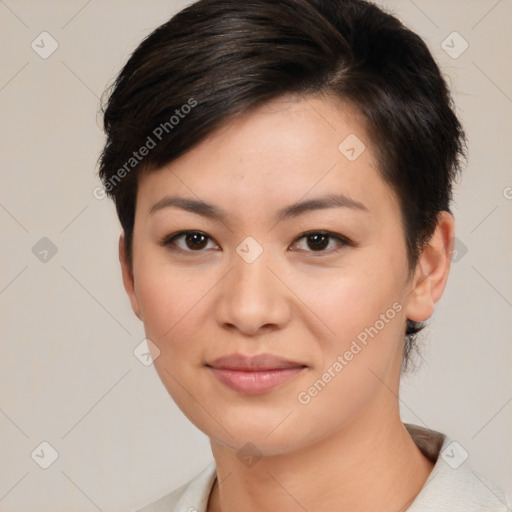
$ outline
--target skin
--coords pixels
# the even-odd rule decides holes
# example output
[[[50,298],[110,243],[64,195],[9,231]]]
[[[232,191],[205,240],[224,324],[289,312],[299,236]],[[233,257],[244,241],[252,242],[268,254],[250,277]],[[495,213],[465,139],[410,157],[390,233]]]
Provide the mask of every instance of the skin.
[[[245,512],[283,510],[392,511],[405,510],[424,484],[434,465],[421,454],[400,420],[398,400],[399,380],[406,318],[422,322],[431,316],[447,282],[454,234],[454,217],[444,212],[412,275],[408,273],[406,247],[397,197],[380,176],[374,150],[355,109],[330,97],[288,97],[273,101],[236,119],[168,166],[140,177],[137,196],[132,269],[126,262],[123,235],[119,247],[124,285],[136,315],[143,321],[147,336],[161,352],[153,363],[165,387],[187,418],[209,437],[217,468],[217,480],[208,502],[208,512],[241,510]],[[257,396],[238,393],[218,381],[204,364],[236,352],[246,354],[271,353],[308,366],[285,384]],[[398,301],[401,309],[308,404],[299,403],[298,394],[307,390],[350,346],[352,341]],[[299,201],[323,196],[335,191],[364,204],[366,211],[342,207],[319,209],[275,223],[275,211]],[[173,206],[149,214],[152,206],[167,195],[205,200],[226,211],[227,218],[221,222]],[[162,239],[182,230],[201,231],[209,237],[199,249],[183,237],[175,242],[181,251],[161,244]],[[355,134],[367,147],[355,161],[349,161],[337,148],[349,134]],[[319,252],[303,232],[322,229],[347,238],[352,244],[340,245],[329,237]],[[248,236],[252,236],[264,251],[252,264],[241,258],[235,248]],[[256,457],[251,467],[241,461],[237,452],[249,442]]]

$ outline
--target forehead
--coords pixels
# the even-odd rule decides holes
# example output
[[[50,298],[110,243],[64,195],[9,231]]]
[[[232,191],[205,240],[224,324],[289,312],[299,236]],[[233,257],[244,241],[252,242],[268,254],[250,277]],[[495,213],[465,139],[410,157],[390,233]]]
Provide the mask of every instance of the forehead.
[[[272,205],[287,205],[304,199],[340,192],[349,198],[363,203],[373,210],[384,201],[389,201],[391,209],[397,206],[396,197],[380,175],[371,142],[366,134],[361,117],[353,107],[329,97],[304,97],[290,96],[269,102],[230,121],[184,155],[162,168],[143,175],[139,181],[138,204],[148,213],[152,206],[168,194],[203,200],[242,212],[261,213]]]

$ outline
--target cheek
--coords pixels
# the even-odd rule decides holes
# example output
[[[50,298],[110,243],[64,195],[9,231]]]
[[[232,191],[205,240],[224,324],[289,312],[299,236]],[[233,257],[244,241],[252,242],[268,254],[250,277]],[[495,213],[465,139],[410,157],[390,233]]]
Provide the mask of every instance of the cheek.
[[[152,341],[159,349],[159,355],[154,361],[154,367],[168,392],[180,409],[188,416],[190,408],[197,413],[191,405],[189,392],[195,390],[195,382],[202,355],[201,346],[193,340],[197,333],[198,320],[196,316],[202,299],[210,287],[204,280],[192,280],[177,271],[166,266],[152,265],[139,274],[140,279],[137,291],[143,317],[146,337]],[[195,416],[189,417],[194,423]]]
[[[182,271],[178,268],[156,263],[142,268],[137,277],[136,291],[147,334],[153,336],[163,347],[179,333],[180,338],[185,339],[194,324],[194,310],[198,305],[211,286],[208,279],[199,279],[195,276],[187,275],[187,271]]]
[[[383,380],[389,369],[399,358],[405,324],[405,308],[400,301],[403,294],[399,265],[390,260],[386,263],[381,256],[379,265],[370,261],[360,261],[361,266],[354,266],[345,272],[340,272],[337,278],[332,276],[314,280],[315,285],[304,283],[300,293],[307,298],[306,302],[328,328],[326,336],[316,335],[320,357],[318,365],[311,380],[313,382],[329,371],[337,377],[324,376],[329,383],[315,407],[327,406],[330,399],[336,403],[340,400],[350,409],[349,403],[356,407],[358,403],[364,403],[375,390],[375,386],[379,384],[379,378]]]
[[[404,326],[404,308],[400,301],[400,289],[390,271],[375,276],[369,272],[327,283],[322,292],[311,295],[311,309],[321,312],[322,319],[335,333],[325,337],[317,337],[322,362],[315,367],[295,398],[299,412],[311,417],[325,416],[325,411],[329,411],[329,419],[325,421],[324,429],[314,434],[320,436],[352,418],[379,396],[385,397],[390,391],[384,384],[391,368],[399,364],[402,333]]]
[[[290,284],[297,296],[301,298],[314,314],[312,322],[320,320],[325,327],[326,339],[330,345],[345,342],[355,336],[366,328],[371,326],[402,297],[403,291],[400,285],[399,271],[391,265],[385,266],[372,265],[372,261],[361,261],[356,265],[352,265],[348,268],[311,276],[306,279],[295,278]],[[390,312],[391,317],[396,318],[396,308]],[[318,328],[314,328],[318,335]]]

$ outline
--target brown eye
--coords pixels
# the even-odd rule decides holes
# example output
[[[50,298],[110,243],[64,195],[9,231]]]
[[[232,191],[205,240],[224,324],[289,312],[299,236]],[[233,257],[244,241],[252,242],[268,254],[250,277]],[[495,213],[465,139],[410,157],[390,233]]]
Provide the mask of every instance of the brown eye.
[[[203,252],[203,249],[207,248],[208,242],[211,241],[210,237],[202,232],[194,231],[186,231],[178,233],[166,237],[161,244],[173,250],[180,250],[186,252]],[[214,243],[214,248],[216,247]]]
[[[328,246],[330,237],[328,235],[320,234],[315,234],[307,236],[308,243],[308,247],[315,251],[318,250],[324,250]]]
[[[187,247],[194,250],[199,249],[203,249],[206,245],[207,237],[201,233],[190,233],[185,235],[185,243]]]
[[[297,239],[299,241],[305,239],[306,241],[306,248],[302,247],[298,248],[307,252],[313,252],[327,254],[338,251],[345,246],[351,245],[351,242],[347,239],[339,235],[323,231],[314,231],[305,233]],[[295,245],[300,246],[300,242]],[[331,241],[333,243],[330,247]]]

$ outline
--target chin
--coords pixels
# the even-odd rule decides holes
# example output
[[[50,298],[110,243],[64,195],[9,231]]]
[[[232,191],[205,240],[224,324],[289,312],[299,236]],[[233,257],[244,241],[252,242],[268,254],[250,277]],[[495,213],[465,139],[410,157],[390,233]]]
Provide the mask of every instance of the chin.
[[[317,427],[305,428],[305,424],[300,424],[294,416],[297,412],[293,412],[288,416],[290,410],[278,415],[274,414],[269,415],[268,411],[265,415],[252,414],[249,421],[246,414],[244,420],[233,415],[229,421],[224,421],[221,426],[214,422],[199,424],[190,419],[195,425],[213,441],[234,451],[248,452],[249,455],[261,455],[270,456],[288,453],[315,442],[317,436],[321,435]]]

